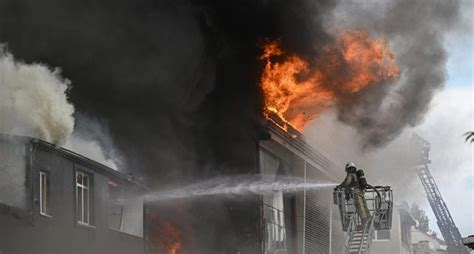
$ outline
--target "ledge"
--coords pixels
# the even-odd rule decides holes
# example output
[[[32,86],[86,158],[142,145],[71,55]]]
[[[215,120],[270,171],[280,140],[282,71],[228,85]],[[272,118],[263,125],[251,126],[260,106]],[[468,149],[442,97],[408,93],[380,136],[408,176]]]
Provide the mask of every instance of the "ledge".
[[[0,214],[11,216],[17,219],[30,219],[32,218],[31,214],[28,210],[20,208],[14,207],[1,203],[0,204]]]

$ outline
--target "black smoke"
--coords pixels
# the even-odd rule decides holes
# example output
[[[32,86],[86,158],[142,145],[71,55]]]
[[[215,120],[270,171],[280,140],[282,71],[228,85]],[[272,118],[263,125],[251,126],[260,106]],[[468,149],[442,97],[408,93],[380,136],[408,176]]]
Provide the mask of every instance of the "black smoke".
[[[460,8],[462,1],[421,0],[413,1],[408,0],[380,1],[376,3],[369,1],[358,0],[356,1],[342,1],[335,11],[332,27],[333,30],[348,28],[362,29],[368,31],[372,36],[386,40],[395,54],[400,68],[400,80],[394,84],[390,83],[381,84],[365,91],[345,103],[338,105],[338,111],[339,120],[355,128],[361,137],[364,148],[371,149],[384,146],[400,135],[405,128],[415,126],[422,122],[434,95],[444,87],[447,76],[446,63],[448,58],[445,43],[447,33],[458,25],[461,21]]]
[[[133,172],[173,179],[177,177],[213,174],[216,168],[256,169],[256,142],[263,131],[261,111],[262,95],[257,82],[262,65],[257,59],[260,50],[258,42],[265,38],[282,38],[290,50],[302,54],[314,54],[329,38],[322,26],[323,15],[335,6],[333,1],[161,1],[148,0],[128,1],[72,1],[50,0],[45,1],[1,0],[0,5],[0,41],[6,43],[15,56],[28,62],[42,62],[62,68],[64,76],[73,81],[70,97],[78,112],[100,119],[109,127],[112,138],[125,160],[121,167]]]
[[[110,129],[109,133],[123,160],[121,168],[146,177],[147,183],[156,184],[207,177],[212,175],[256,172],[258,165],[258,140],[265,132],[262,110],[262,93],[258,85],[263,65],[258,59],[260,52],[259,42],[266,38],[281,38],[287,51],[309,58],[317,58],[319,51],[334,40],[325,28],[328,15],[333,15],[335,21],[342,17],[332,11],[338,5],[336,0],[242,0],[238,1],[214,0],[41,0],[0,0],[0,42],[8,44],[9,49],[17,58],[29,62],[39,62],[62,68],[62,75],[72,81],[71,100],[79,113],[95,119]],[[427,109],[434,92],[442,87],[445,76],[446,53],[442,45],[442,35],[457,18],[457,1],[433,1],[433,6],[425,1],[399,0],[378,9],[369,7],[367,12],[359,9],[356,1],[349,13],[345,27],[358,26],[365,28],[377,35],[386,36],[398,46],[403,85],[394,90],[385,85],[357,97],[348,105],[339,105],[340,119],[356,128],[370,147],[384,144],[400,133],[405,126],[418,123]],[[198,243],[192,253],[253,253],[259,246],[251,243],[259,237],[257,200],[229,201],[203,202],[189,207],[178,220],[200,230],[195,236]],[[388,110],[380,110],[388,98],[393,103]],[[77,128],[92,129],[81,123]],[[117,149],[109,149],[110,154]]]
[[[247,173],[258,172],[258,140],[265,132],[262,110],[262,93],[258,85],[259,78],[263,65],[257,60],[260,53],[259,40],[281,38],[288,49],[299,54],[314,54],[331,38],[323,29],[322,19],[335,5],[335,1],[283,0],[274,1],[258,0],[226,1],[174,0],[79,0],[75,1],[53,0],[36,1],[30,0],[0,0],[0,42],[7,43],[10,51],[18,58],[28,62],[41,62],[62,69],[62,74],[73,82],[69,97],[78,112],[76,127],[83,131],[94,130],[83,119],[100,119],[99,123],[110,128],[108,132],[117,149],[108,149],[109,153],[119,152],[123,161],[122,170],[145,176],[146,182],[155,187],[171,182],[187,181],[193,178],[203,178],[218,174]],[[160,204],[153,210],[165,219],[192,229],[182,234],[192,235],[193,241],[187,245],[189,253],[256,253],[261,247],[262,232],[258,197],[239,200],[202,200],[166,208]],[[108,138],[99,140],[107,151]]]
[[[97,118],[110,127],[110,133],[124,160],[121,167],[141,174],[159,176],[161,180],[217,174],[227,171],[255,170],[257,160],[255,156],[256,142],[264,131],[262,116],[262,94],[258,84],[262,66],[258,59],[261,40],[281,38],[286,50],[316,63],[319,51],[334,40],[331,34],[350,28],[366,30],[374,37],[385,38],[396,53],[401,72],[400,81],[394,85],[389,83],[372,86],[353,97],[344,98],[337,104],[339,120],[357,128],[365,148],[381,147],[397,136],[405,127],[416,125],[422,121],[434,94],[443,87],[446,76],[445,66],[447,57],[443,44],[444,34],[459,21],[459,1],[410,1],[406,0],[371,2],[364,1],[304,0],[291,1],[275,0],[212,1],[208,0],[69,1],[53,0],[41,1],[15,0],[0,0],[0,42],[6,43],[17,58],[30,62],[41,62],[62,68],[64,76],[72,80],[71,99],[79,112]]]

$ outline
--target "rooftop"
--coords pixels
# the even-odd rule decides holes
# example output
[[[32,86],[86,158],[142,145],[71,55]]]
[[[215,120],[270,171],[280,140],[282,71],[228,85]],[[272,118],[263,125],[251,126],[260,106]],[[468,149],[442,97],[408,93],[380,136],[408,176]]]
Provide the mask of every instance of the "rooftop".
[[[78,163],[88,167],[92,170],[105,176],[106,176],[120,184],[126,184],[143,190],[147,189],[145,185],[132,177],[132,176],[125,175],[120,172],[91,159],[75,152],[45,141],[37,138],[13,135],[0,134],[0,141],[7,140],[12,140],[32,144],[34,148],[41,149],[58,155],[66,158],[76,163]]]

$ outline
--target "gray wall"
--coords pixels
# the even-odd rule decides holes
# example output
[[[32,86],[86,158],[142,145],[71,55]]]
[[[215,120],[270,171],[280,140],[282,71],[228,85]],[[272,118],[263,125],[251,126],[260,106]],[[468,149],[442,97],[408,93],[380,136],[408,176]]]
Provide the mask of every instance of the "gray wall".
[[[26,140],[20,139],[12,139],[8,138],[0,142],[0,203],[16,207],[26,208],[27,193],[26,188],[26,171],[27,167],[26,162]]]
[[[401,241],[401,225],[400,214],[399,209],[395,206],[393,209],[392,226],[391,233],[390,231],[391,236],[390,240],[373,240],[371,247],[371,253],[376,254],[390,254],[394,253],[399,254],[409,254],[411,251],[408,246],[405,246]]]
[[[28,212],[32,215],[27,218],[16,218],[10,214],[0,214],[0,253],[5,254],[26,254],[30,253],[41,254],[77,254],[81,253],[88,254],[105,254],[110,253],[119,254],[123,253],[132,254],[144,252],[144,243],[142,238],[129,235],[109,229],[107,217],[108,183],[108,178],[93,171],[89,168],[52,152],[36,148],[32,154],[32,176],[33,182],[32,186],[27,186],[26,192],[31,193],[35,200],[39,200],[39,170],[49,171],[51,182],[50,192],[51,218],[39,214],[39,205],[37,201],[27,200],[33,207]],[[93,176],[94,186],[94,220],[93,227],[77,225],[75,217],[74,172],[75,168],[87,171]]]

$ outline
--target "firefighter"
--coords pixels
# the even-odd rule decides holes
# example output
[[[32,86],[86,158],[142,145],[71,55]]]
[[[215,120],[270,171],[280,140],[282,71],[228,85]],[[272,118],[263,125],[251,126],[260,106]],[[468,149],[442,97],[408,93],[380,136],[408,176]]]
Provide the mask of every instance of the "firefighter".
[[[345,170],[347,174],[344,180],[341,184],[336,187],[336,189],[341,189],[342,187],[345,191],[346,199],[350,197],[351,192],[353,189],[354,200],[356,211],[359,215],[362,225],[365,225],[368,220],[370,215],[365,198],[364,191],[367,186],[369,186],[366,181],[364,173],[361,169],[358,171],[353,161],[346,164]]]

